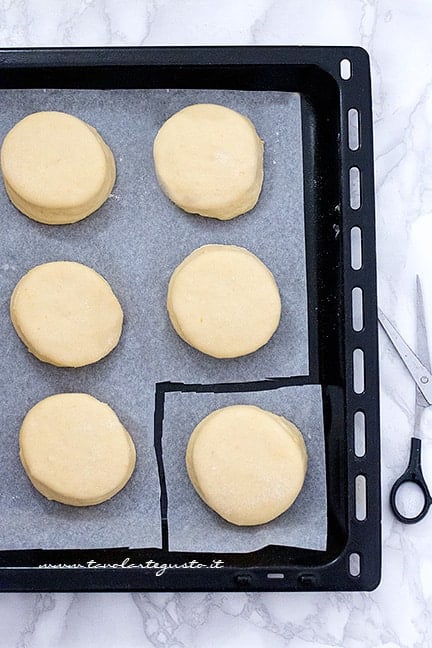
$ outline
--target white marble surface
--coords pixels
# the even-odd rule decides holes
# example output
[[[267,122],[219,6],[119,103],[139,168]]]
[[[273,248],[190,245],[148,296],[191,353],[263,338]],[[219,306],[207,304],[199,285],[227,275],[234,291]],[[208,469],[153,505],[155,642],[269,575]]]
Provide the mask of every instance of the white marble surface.
[[[407,336],[412,336],[414,319],[413,300],[416,273],[420,273],[425,285],[430,329],[432,337],[432,77],[432,2],[426,0],[172,0],[0,0],[0,46],[27,46],[198,44],[358,44],[368,49],[372,59],[374,99],[378,253],[380,303]],[[38,648],[85,646],[111,648],[157,646],[210,648],[238,646],[259,647],[288,646],[294,648],[340,646],[344,648],[407,647],[432,647],[432,512],[422,523],[406,528],[392,518],[387,505],[390,481],[404,468],[413,424],[414,387],[386,339],[381,337],[383,528],[384,559],[382,584],[373,593],[291,594],[26,594],[0,595],[0,646]],[[432,485],[432,414],[424,418],[424,469]]]

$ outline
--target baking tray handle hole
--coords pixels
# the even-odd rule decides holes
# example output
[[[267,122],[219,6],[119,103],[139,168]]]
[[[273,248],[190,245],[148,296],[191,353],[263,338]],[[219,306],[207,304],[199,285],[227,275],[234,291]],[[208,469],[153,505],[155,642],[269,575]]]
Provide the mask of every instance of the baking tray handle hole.
[[[354,413],[354,449],[356,457],[363,457],[366,453],[366,418],[364,412],[359,410]]]
[[[364,521],[367,516],[367,481],[365,475],[357,475],[355,482],[355,511],[356,519],[360,521]]]
[[[362,349],[356,348],[353,352],[353,389],[356,394],[362,394],[365,389],[365,380],[364,357],[364,353]]]
[[[355,211],[361,207],[362,200],[361,193],[361,180],[360,169],[356,166],[352,166],[349,170],[349,182],[350,204],[351,209]]]
[[[363,290],[359,287],[355,287],[352,291],[352,322],[353,330],[356,332],[362,331],[364,323],[363,318]]]
[[[358,553],[354,552],[349,555],[349,572],[351,576],[356,577],[360,576],[361,570],[361,563],[360,556]]]
[[[355,270],[361,269],[363,261],[362,258],[362,233],[360,227],[354,226],[351,230],[351,267]]]
[[[351,151],[355,151],[359,149],[360,143],[360,132],[359,111],[355,108],[350,108],[348,111],[348,145]]]
[[[348,80],[351,78],[352,74],[352,66],[351,61],[347,58],[345,58],[340,61],[340,75],[343,80]]]

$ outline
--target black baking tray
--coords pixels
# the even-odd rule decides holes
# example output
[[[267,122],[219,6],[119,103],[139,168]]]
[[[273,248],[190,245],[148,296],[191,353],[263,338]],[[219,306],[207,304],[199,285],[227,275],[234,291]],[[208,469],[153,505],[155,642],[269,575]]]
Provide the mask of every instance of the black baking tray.
[[[381,520],[378,356],[376,302],[376,266],[372,121],[369,59],[365,50],[355,47],[158,47],[154,48],[0,49],[0,88],[217,88],[243,90],[274,90],[300,93],[302,109],[305,220],[309,323],[309,376],[239,384],[187,385],[173,381],[155,385],[155,438],[161,487],[163,549],[43,550],[9,550],[0,552],[0,591],[232,591],[248,589],[266,591],[371,590],[379,584],[381,571]],[[165,394],[170,391],[243,391],[276,388],[283,385],[320,383],[323,397],[328,497],[328,540],[326,552],[271,546],[249,554],[190,554],[168,552],[167,502],[161,446]],[[362,290],[362,324],[353,321],[353,288]],[[357,146],[353,146],[348,116],[351,109],[357,110]],[[358,168],[359,186],[356,191],[350,180],[352,167]],[[360,482],[365,493],[365,503],[360,502]],[[278,232],[279,245],[288,233]],[[361,355],[364,364],[353,361]],[[170,566],[155,569],[155,563]],[[197,565],[215,565],[211,570]]]

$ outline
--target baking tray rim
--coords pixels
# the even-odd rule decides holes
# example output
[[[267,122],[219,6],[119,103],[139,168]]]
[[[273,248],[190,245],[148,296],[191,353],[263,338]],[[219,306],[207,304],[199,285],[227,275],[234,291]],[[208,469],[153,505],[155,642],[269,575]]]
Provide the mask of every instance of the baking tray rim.
[[[361,47],[313,47],[291,46],[227,47],[221,47],[77,48],[17,48],[0,50],[0,71],[22,70],[36,68],[77,68],[140,66],[245,66],[251,67],[269,65],[318,67],[336,83],[340,94],[341,116],[354,97],[358,100],[358,93],[352,84],[348,87],[341,79],[339,72],[340,60],[347,58],[352,62],[357,70],[361,68],[366,88],[362,88],[362,98],[364,127],[370,132],[370,146],[363,148],[364,156],[370,163],[368,203],[362,211],[373,217],[373,176],[372,127],[370,115],[370,92],[369,57]],[[251,577],[252,569],[246,575],[243,570],[226,567],[224,571],[231,570],[232,586],[205,583],[203,587],[192,582],[185,588],[189,590],[230,589],[333,589],[328,582],[323,585],[309,576],[303,567],[295,583],[266,583],[265,587]],[[28,568],[1,567],[0,572],[3,576],[0,588],[4,591],[15,591],[45,589],[44,581],[50,582],[50,578],[41,577],[33,583],[32,577],[27,582],[23,572],[34,572],[47,574],[51,571]],[[380,527],[381,521],[381,506],[379,498],[374,516],[376,561],[372,572],[359,579],[348,579],[344,586],[336,589],[373,589],[379,583],[381,560]],[[375,426],[373,454],[378,460],[378,469],[373,477],[372,489],[376,492],[380,485],[379,466],[379,415],[378,392],[370,389],[366,398],[360,399],[362,407],[372,409],[372,422]],[[74,592],[80,589],[133,589],[134,585],[121,579],[122,585],[116,585],[117,577],[99,578],[104,572],[98,571],[98,577],[90,584],[85,584],[86,578],[71,585]],[[369,249],[368,302],[366,311],[373,315],[376,311],[376,290],[375,245]],[[371,363],[370,380],[372,387],[378,387],[377,335],[372,333],[369,343]],[[342,149],[341,155],[342,168],[351,162],[355,158],[350,150]],[[143,583],[136,589],[180,589],[176,586],[168,585],[167,578],[162,586],[150,587]],[[356,222],[361,213],[353,214],[346,207],[347,221]],[[374,242],[374,224],[367,226],[368,241]],[[347,179],[342,177],[343,201],[347,202]],[[329,569],[346,557],[342,555],[325,565]],[[342,118],[341,125],[342,134],[346,135],[347,125]],[[346,373],[352,372],[352,364],[349,360],[346,364]],[[345,256],[349,252],[348,243],[345,239],[344,246]],[[352,409],[353,403],[347,398],[346,406]],[[13,571],[21,575],[18,579],[11,577]],[[351,400],[358,400],[356,395],[351,394]]]

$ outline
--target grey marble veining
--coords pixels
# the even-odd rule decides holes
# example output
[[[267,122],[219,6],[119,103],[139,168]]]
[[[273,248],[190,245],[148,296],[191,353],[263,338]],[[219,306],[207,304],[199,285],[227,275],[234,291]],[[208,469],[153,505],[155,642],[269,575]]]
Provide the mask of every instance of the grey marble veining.
[[[299,44],[322,45],[349,44],[365,46],[371,54],[374,104],[379,287],[379,303],[408,339],[413,339],[415,275],[420,274],[424,283],[429,330],[432,337],[432,38],[432,3],[425,0],[220,0],[0,0],[0,46],[142,45],[165,44]],[[22,594],[0,595],[0,646],[10,648],[44,648],[85,646],[110,648],[158,646],[207,648],[236,646],[298,648],[339,646],[343,648],[427,648],[432,645],[432,513],[421,524],[405,527],[396,522],[389,512],[387,501],[391,482],[405,466],[413,425],[414,387],[388,341],[381,335],[382,462],[383,496],[383,582],[373,593],[287,594]],[[432,485],[432,411],[423,420],[425,474]]]

